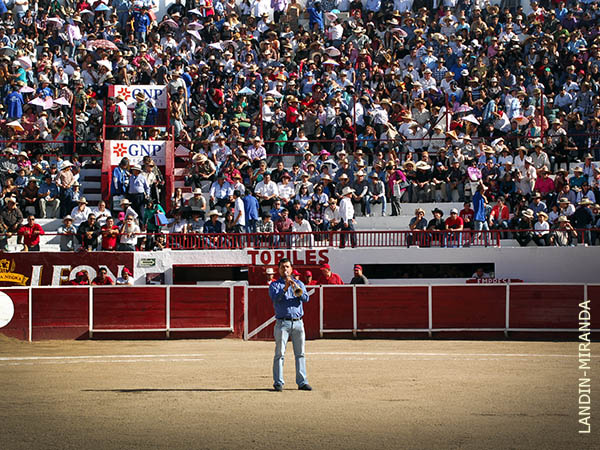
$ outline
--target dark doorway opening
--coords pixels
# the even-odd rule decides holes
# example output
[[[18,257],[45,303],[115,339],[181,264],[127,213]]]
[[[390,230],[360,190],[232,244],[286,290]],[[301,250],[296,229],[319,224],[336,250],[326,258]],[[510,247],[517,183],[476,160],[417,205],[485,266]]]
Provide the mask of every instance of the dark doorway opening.
[[[173,283],[176,285],[192,285],[198,282],[212,282],[235,281],[248,281],[248,268],[245,266],[189,266],[173,265]]]

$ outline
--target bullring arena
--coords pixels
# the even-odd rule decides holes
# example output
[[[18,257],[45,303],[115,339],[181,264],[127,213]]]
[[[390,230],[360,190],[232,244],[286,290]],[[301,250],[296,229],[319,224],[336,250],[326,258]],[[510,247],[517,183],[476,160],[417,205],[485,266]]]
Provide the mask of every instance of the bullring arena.
[[[312,392],[299,391],[294,382],[294,357],[289,344],[283,393],[272,389],[273,311],[264,286],[21,287],[1,289],[14,303],[14,318],[1,330],[0,355],[2,449],[168,449],[213,448],[456,449],[593,449],[599,447],[593,401],[586,417],[580,416],[581,392],[594,391],[599,365],[598,343],[577,342],[577,337],[591,338],[578,330],[579,311],[597,304],[597,285],[510,284],[426,286],[313,286],[305,308],[306,356]],[[597,331],[596,315],[585,326]],[[582,308],[579,298],[591,298]]]
[[[592,413],[592,434],[579,434],[577,399],[578,381],[577,342],[366,340],[316,340],[307,342],[308,373],[314,392],[299,392],[293,382],[293,357],[289,357],[284,371],[288,382],[282,394],[271,391],[272,343],[235,340],[125,341],[49,341],[29,343],[3,338],[0,345],[1,423],[0,449],[205,449],[229,448],[436,449],[598,449],[597,420]],[[592,373],[598,372],[598,345],[592,344]]]

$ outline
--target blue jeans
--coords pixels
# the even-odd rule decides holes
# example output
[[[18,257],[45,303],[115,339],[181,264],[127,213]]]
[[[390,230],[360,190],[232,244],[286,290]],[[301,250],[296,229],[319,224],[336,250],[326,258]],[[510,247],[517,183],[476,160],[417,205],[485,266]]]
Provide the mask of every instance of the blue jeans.
[[[296,321],[277,319],[274,332],[274,336],[276,344],[273,365],[273,372],[274,386],[284,386],[283,374],[284,358],[287,343],[290,336],[292,341],[295,359],[296,377],[296,382],[299,387],[308,383],[306,373],[306,365],[304,352],[305,346],[305,334],[303,320]]]

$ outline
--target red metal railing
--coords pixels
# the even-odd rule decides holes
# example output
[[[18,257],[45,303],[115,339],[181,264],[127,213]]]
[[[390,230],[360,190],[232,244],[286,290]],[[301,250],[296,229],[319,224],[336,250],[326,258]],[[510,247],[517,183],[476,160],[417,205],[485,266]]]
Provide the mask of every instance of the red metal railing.
[[[325,231],[301,233],[155,233],[135,233],[139,238],[150,237],[155,241],[160,237],[163,241],[163,247],[175,250],[240,249],[316,248],[343,247],[363,248],[418,247],[448,248],[465,247],[500,247],[503,236],[530,232],[536,234],[537,230],[500,230],[478,231],[467,229],[461,231],[421,230],[417,231],[403,230],[336,231]],[[579,229],[573,243],[590,243],[586,239],[586,232],[600,232],[600,229]],[[61,233],[45,233],[45,236],[61,236]],[[81,243],[84,235],[73,235]]]

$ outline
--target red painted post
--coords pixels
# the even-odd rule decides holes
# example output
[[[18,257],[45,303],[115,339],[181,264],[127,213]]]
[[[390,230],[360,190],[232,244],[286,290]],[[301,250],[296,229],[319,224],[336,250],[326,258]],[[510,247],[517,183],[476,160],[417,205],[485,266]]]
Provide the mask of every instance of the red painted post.
[[[72,153],[75,154],[76,153],[77,133],[76,129],[77,121],[76,110],[76,106],[75,99],[73,99],[73,145],[73,149]]]

